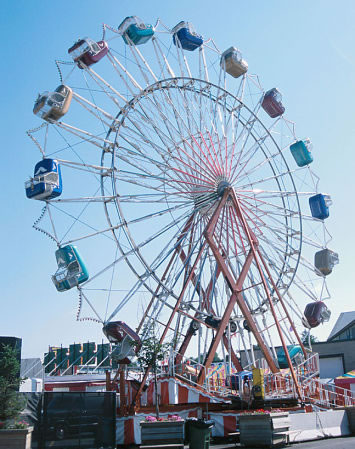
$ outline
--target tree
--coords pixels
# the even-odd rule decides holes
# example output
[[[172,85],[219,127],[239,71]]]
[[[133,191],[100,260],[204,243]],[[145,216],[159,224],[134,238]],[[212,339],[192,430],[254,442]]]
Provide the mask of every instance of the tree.
[[[18,391],[20,384],[24,381],[19,377],[20,364],[17,358],[17,350],[8,345],[3,345],[1,354],[0,355],[0,420],[7,421],[10,419],[16,419],[23,408],[23,400],[19,399]]]
[[[213,363],[223,362],[223,359],[220,358],[216,352],[213,359]],[[227,360],[228,360],[228,356],[229,354],[226,355]]]
[[[158,419],[159,417],[159,403],[158,398],[157,377],[159,364],[165,359],[167,358],[171,347],[172,347],[172,343],[160,343],[159,339],[157,338],[154,327],[152,327],[146,337],[141,343],[141,347],[137,354],[137,359],[139,364],[144,371],[151,368],[154,378],[155,393],[156,413]],[[132,344],[137,345],[137,343],[135,342]]]
[[[301,339],[303,344],[308,347],[309,347],[309,343],[310,341],[311,345],[317,342],[318,342],[318,338],[310,334],[309,330],[305,329],[304,329],[301,335]]]

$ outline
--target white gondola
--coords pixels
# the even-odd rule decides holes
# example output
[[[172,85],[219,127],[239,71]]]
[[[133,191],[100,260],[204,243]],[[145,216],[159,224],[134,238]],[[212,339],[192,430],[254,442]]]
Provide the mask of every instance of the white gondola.
[[[242,59],[242,55],[239,49],[232,46],[222,53],[220,63],[221,67],[229,74],[235,78],[237,78],[246,73],[248,69],[248,65],[246,61]]]

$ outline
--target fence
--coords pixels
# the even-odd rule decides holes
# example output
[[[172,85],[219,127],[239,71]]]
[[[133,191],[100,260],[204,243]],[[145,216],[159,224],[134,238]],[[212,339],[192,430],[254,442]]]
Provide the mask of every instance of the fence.
[[[103,447],[108,448],[116,448],[116,394],[112,392],[46,392],[42,394],[26,394],[27,404],[21,416],[34,426],[34,431],[32,448],[43,449],[55,447],[63,449],[68,448],[77,449],[81,448],[94,449]]]

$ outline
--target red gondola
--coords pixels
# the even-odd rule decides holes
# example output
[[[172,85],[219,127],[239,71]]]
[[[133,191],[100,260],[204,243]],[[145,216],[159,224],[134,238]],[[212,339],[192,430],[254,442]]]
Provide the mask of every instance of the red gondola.
[[[92,65],[96,63],[100,60],[107,54],[108,50],[108,45],[104,40],[96,42],[89,38],[84,38],[78,40],[73,46],[68,49],[68,53],[72,56],[73,60],[77,63],[78,67],[82,69],[86,66]]]
[[[137,354],[141,347],[141,340],[137,333],[130,328],[126,323],[119,321],[109,322],[104,325],[103,329],[104,335],[108,338],[109,342],[116,345],[113,350],[112,355],[117,362],[121,364],[127,364],[131,363],[131,359]]]
[[[261,106],[267,113],[271,118],[275,118],[282,115],[285,111],[285,108],[282,103],[282,96],[277,88],[273,88],[266,92],[263,98]]]
[[[305,327],[312,328],[316,327],[324,322],[329,321],[331,312],[327,307],[322,301],[318,301],[307,304],[304,313],[303,323]]]

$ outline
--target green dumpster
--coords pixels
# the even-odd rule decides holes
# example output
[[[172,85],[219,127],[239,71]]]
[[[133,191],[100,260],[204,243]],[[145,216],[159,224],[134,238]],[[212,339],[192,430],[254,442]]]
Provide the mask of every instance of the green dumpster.
[[[186,425],[187,431],[187,436],[189,445],[189,449],[209,449],[210,443],[211,431],[215,421],[209,420],[196,419],[194,420],[192,419],[187,421]]]

